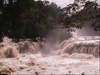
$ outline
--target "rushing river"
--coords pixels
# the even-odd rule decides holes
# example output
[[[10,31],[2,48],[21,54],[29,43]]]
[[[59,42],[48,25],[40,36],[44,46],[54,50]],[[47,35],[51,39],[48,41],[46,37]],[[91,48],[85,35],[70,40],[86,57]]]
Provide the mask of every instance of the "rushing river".
[[[71,38],[67,40],[65,40],[59,44],[54,45],[55,47],[50,46],[48,43],[42,42],[44,43],[35,42],[25,41],[17,43],[12,42],[11,39],[5,38],[3,42],[1,43],[0,44],[0,73],[4,73],[17,74],[50,74],[48,75],[57,74],[92,74],[100,74],[100,68],[99,64],[100,54],[100,44],[99,46],[100,41],[100,37],[98,36],[85,36],[83,37],[84,36],[80,37]]]

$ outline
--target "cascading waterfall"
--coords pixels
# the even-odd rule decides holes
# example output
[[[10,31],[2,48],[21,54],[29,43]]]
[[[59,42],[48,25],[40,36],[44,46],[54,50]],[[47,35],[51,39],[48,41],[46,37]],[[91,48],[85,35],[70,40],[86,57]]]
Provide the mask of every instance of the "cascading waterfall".
[[[99,57],[100,53],[99,48],[100,50],[100,37],[95,36],[97,37],[94,37],[90,36],[92,37],[86,36],[84,37],[80,37],[72,38],[68,40],[63,41],[58,47],[61,49],[59,51],[58,49],[58,54],[62,54],[67,53],[71,54],[76,53],[80,53],[91,54],[95,56],[95,57]],[[70,40],[70,44],[69,42]]]
[[[51,74],[49,75],[56,74],[82,74],[99,74],[100,70],[99,63],[100,50],[99,52],[100,47],[99,42],[100,44],[100,37],[98,36],[83,36],[81,37],[76,37],[70,38],[67,40],[65,40],[59,44],[50,45],[50,42],[48,45],[48,42],[39,42],[25,41],[21,41],[17,43],[12,42],[12,40],[7,38],[4,38],[4,40],[1,44],[0,42],[0,74],[13,74],[11,75],[18,74]],[[55,45],[55,49],[54,47]],[[48,51],[49,50],[51,51]]]

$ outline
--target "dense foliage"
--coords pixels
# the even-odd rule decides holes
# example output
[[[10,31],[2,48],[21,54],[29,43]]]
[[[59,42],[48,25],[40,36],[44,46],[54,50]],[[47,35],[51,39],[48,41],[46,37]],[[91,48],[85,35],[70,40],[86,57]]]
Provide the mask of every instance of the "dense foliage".
[[[28,0],[0,0],[0,38],[4,37],[2,36],[7,36],[9,37],[17,40],[21,38],[29,38],[44,37],[47,33],[49,31],[57,27],[58,23],[58,19],[61,12],[61,11],[60,7],[56,7],[58,6],[54,3],[50,3],[47,1],[42,1],[38,0],[40,1]]]
[[[65,28],[69,28],[69,30],[72,30],[72,28],[82,28],[86,22],[89,22],[87,21],[91,22],[91,27],[96,31],[100,31],[100,6],[96,1],[92,1],[80,0],[75,0],[73,4],[70,4],[68,5],[64,8],[63,9],[64,12],[61,19]]]
[[[66,28],[70,31],[71,28],[81,28],[83,27],[85,22],[90,21],[91,21],[91,27],[93,27],[95,31],[100,31],[100,6],[96,1],[80,0],[75,0],[73,4],[70,4],[66,6],[66,7],[62,9],[55,4],[56,3],[50,3],[49,1],[45,1],[37,0],[39,1],[31,0],[0,0],[0,39],[1,41],[2,37],[7,36],[9,37],[17,40],[23,38],[31,38],[35,39],[37,37],[45,37],[49,32],[50,31],[59,28]]]

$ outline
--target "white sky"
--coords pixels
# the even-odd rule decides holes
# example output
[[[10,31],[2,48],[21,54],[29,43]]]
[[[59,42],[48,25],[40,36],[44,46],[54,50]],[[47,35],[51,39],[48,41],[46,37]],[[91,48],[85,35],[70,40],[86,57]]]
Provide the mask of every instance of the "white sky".
[[[63,8],[64,7],[69,4],[73,3],[75,1],[73,0],[44,0],[45,1],[54,2],[55,3],[59,6]],[[96,1],[100,3],[100,0],[98,0]],[[36,1],[38,0],[34,0]],[[94,1],[95,0],[93,0],[93,1]],[[42,1],[43,1],[43,0],[42,0]]]
[[[73,0],[46,0],[48,1],[56,3],[57,5],[63,8],[64,7],[69,4],[73,3],[75,1]],[[98,0],[96,1],[100,3],[100,0]]]
[[[74,2],[74,0],[48,0],[48,1],[56,3],[58,6],[63,7],[64,7],[69,4]]]

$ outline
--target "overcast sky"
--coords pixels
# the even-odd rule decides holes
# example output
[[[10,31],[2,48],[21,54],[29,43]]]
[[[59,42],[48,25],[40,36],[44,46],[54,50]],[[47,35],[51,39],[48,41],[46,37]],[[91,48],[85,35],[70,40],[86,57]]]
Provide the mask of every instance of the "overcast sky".
[[[74,2],[74,0],[48,0],[48,1],[56,3],[58,6],[63,7],[64,7],[69,4]],[[100,0],[98,0],[96,1],[100,3]],[[93,1],[94,1],[95,0],[93,0]]]
[[[74,0],[48,0],[48,1],[56,3],[58,6],[63,7],[64,7],[69,4],[74,2]]]
[[[56,3],[57,5],[63,8],[64,7],[69,4],[70,4],[74,2],[74,0],[41,0],[44,1],[48,1]],[[98,0],[96,1],[100,3],[100,0]],[[38,0],[34,0],[36,1]],[[96,0],[92,0],[94,1]]]

